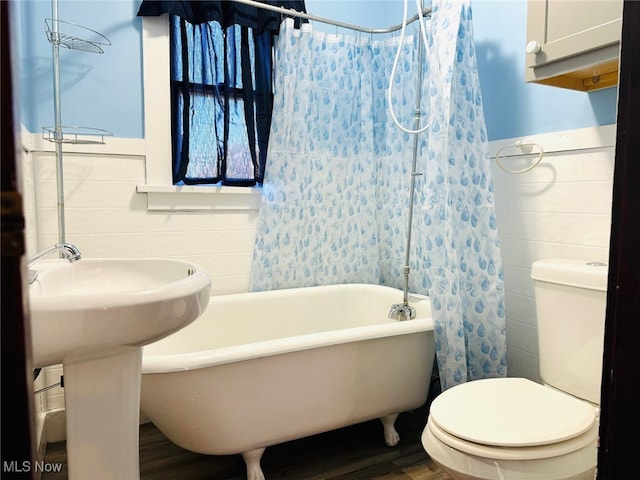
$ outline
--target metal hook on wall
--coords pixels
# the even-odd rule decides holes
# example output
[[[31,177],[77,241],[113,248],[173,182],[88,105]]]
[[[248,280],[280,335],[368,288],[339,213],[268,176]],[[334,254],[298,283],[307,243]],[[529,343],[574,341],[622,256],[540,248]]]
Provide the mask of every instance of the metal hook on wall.
[[[533,142],[525,142],[517,141],[516,143],[500,147],[496,152],[495,157],[495,161],[499,168],[508,173],[513,174],[521,174],[529,171],[536,167],[541,161],[544,155],[544,151],[541,144]],[[532,147],[537,147],[539,151],[539,155],[533,163],[524,169],[518,170],[511,170],[503,165],[500,160],[501,153],[505,150],[511,148],[516,148],[520,150],[522,154],[527,154],[531,153]]]

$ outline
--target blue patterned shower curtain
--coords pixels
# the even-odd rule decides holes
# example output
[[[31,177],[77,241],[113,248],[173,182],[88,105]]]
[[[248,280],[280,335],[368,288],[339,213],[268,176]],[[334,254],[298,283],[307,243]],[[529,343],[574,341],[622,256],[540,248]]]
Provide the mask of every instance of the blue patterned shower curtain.
[[[392,121],[387,108],[386,90],[399,39],[376,40],[364,35],[314,33],[308,25],[298,32],[289,21],[283,23],[276,50],[276,77],[273,119],[252,270],[251,289],[255,291],[339,283],[375,283],[402,288],[414,136],[401,131]],[[506,353],[503,281],[486,136],[473,39],[469,1],[434,1],[430,33],[430,55],[422,61],[421,122],[428,122],[431,128],[419,136],[416,194],[412,237],[410,290],[431,296],[435,324],[437,360],[443,389],[473,379],[506,375]],[[415,34],[404,44],[393,87],[394,110],[402,124],[412,129],[415,111],[419,35]]]

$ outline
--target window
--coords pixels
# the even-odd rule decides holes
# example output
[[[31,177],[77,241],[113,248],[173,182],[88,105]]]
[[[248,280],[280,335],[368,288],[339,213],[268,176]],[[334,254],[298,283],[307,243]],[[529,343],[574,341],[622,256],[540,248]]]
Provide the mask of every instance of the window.
[[[171,16],[170,25],[171,47],[171,88],[173,184],[220,183],[224,185],[249,186],[262,182],[272,107],[271,70],[272,33],[255,34],[252,28],[234,25],[223,28],[216,20],[194,25],[177,16]]]
[[[258,31],[277,33],[282,16],[263,9],[253,12],[246,6],[230,1],[219,2],[199,0],[191,2],[180,0],[161,2],[143,0],[138,13],[143,19],[142,26],[143,49],[145,140],[145,159],[146,180],[144,185],[138,185],[137,191],[147,195],[147,209],[151,211],[201,211],[222,209],[227,210],[259,209],[261,191],[259,187],[239,188],[220,184],[176,185],[173,178],[172,139],[170,44],[170,16],[174,14],[198,24],[196,16],[205,14],[211,16],[210,21],[229,16],[231,21],[223,20],[222,25],[238,23],[234,21],[240,18]],[[303,0],[268,0],[273,5],[279,5],[299,11],[306,11]],[[260,155],[266,155],[266,148],[260,145]],[[259,118],[256,123],[266,121]]]

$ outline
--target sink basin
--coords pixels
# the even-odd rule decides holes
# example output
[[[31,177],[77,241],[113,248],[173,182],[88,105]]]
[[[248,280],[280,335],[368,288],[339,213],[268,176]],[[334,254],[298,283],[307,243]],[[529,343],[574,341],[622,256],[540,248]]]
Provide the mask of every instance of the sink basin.
[[[37,279],[29,287],[34,368],[64,363],[89,356],[101,355],[116,347],[145,345],[172,333],[188,324],[200,315],[208,304],[210,293],[210,277],[202,267],[188,261],[160,258],[120,259],[96,259],[88,258],[71,263],[63,259],[39,261],[34,267],[38,274]]]

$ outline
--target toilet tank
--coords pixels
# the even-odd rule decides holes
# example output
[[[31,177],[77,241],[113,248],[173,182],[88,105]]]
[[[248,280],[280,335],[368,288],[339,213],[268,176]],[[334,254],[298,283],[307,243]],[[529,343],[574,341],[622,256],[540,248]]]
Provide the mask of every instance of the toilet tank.
[[[569,259],[545,259],[533,262],[531,275],[534,281],[537,317],[540,366],[540,374],[545,383],[573,395],[595,404],[600,404],[600,389],[601,381],[608,267],[604,263]]]

